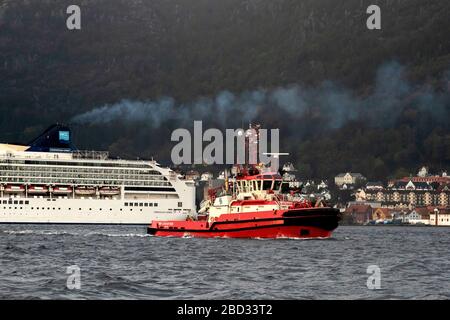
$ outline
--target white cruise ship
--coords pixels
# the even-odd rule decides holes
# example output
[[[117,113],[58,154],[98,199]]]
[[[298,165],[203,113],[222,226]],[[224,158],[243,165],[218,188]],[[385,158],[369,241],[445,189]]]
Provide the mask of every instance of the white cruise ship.
[[[72,145],[70,128],[60,125],[54,125],[28,145],[0,144],[0,223],[109,224],[138,224],[147,225],[154,220],[186,220],[187,216],[196,216],[195,197],[195,186],[193,181],[186,180],[170,169],[162,167],[154,161],[142,161],[110,159],[107,152],[89,151],[78,151]]]

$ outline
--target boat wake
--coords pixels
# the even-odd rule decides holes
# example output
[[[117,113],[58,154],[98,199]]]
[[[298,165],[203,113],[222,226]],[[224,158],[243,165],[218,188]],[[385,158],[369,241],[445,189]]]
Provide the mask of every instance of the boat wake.
[[[68,235],[73,235],[69,233],[64,231],[53,231],[25,230],[3,230],[2,232],[6,234],[8,234],[15,235],[13,234],[22,235]]]
[[[148,234],[142,233],[129,233],[123,234],[117,233],[113,234],[109,233],[93,232],[89,232],[91,233],[84,234],[84,236],[96,236],[115,237],[141,237],[146,238],[151,236]]]
[[[115,237],[150,237],[150,235],[143,233],[112,233],[94,232],[82,233],[62,231],[56,231],[34,230],[2,230],[2,233],[12,235],[32,235],[55,236],[63,235],[68,236],[81,236],[90,237],[94,236]]]

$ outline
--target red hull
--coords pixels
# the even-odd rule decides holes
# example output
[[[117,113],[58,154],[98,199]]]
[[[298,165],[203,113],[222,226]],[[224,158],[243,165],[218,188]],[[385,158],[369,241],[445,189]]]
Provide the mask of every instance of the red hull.
[[[308,209],[303,209],[250,213],[232,214],[228,214],[220,216],[213,222],[209,223],[206,221],[155,221],[148,227],[148,233],[156,236],[187,237],[193,237],[210,238],[215,237],[238,238],[329,238],[333,230],[338,226],[339,216],[339,210],[328,208],[310,208]]]
[[[192,231],[190,232],[176,232],[163,230],[159,230],[154,234],[155,236],[170,237],[187,237],[210,238],[218,237],[219,238],[268,238],[272,239],[281,238],[329,238],[333,231],[327,231],[319,228],[311,227],[298,227],[292,226],[290,227],[275,227],[260,229],[229,231],[221,231],[199,232]],[[303,236],[299,235],[303,233]]]

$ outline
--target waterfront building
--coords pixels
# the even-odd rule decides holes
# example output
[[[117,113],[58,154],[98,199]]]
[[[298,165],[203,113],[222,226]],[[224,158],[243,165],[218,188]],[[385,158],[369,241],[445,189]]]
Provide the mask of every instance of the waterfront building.
[[[359,173],[354,173],[349,172],[345,173],[341,173],[337,175],[334,179],[337,186],[341,188],[352,188],[355,184],[360,183],[366,180],[366,179],[363,175]]]

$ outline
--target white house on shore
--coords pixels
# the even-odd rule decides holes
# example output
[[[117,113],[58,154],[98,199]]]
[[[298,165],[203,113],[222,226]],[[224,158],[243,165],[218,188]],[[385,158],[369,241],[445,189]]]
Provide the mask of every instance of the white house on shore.
[[[335,178],[335,184],[340,187],[344,186],[345,185],[348,187],[357,183],[361,181],[361,182],[366,180],[366,179],[363,175],[359,173],[354,173],[348,172],[346,173],[342,173],[338,174]]]
[[[418,208],[412,210],[408,213],[404,215],[403,222],[411,224],[420,224],[429,225],[430,223],[430,215],[427,210],[426,208]]]

